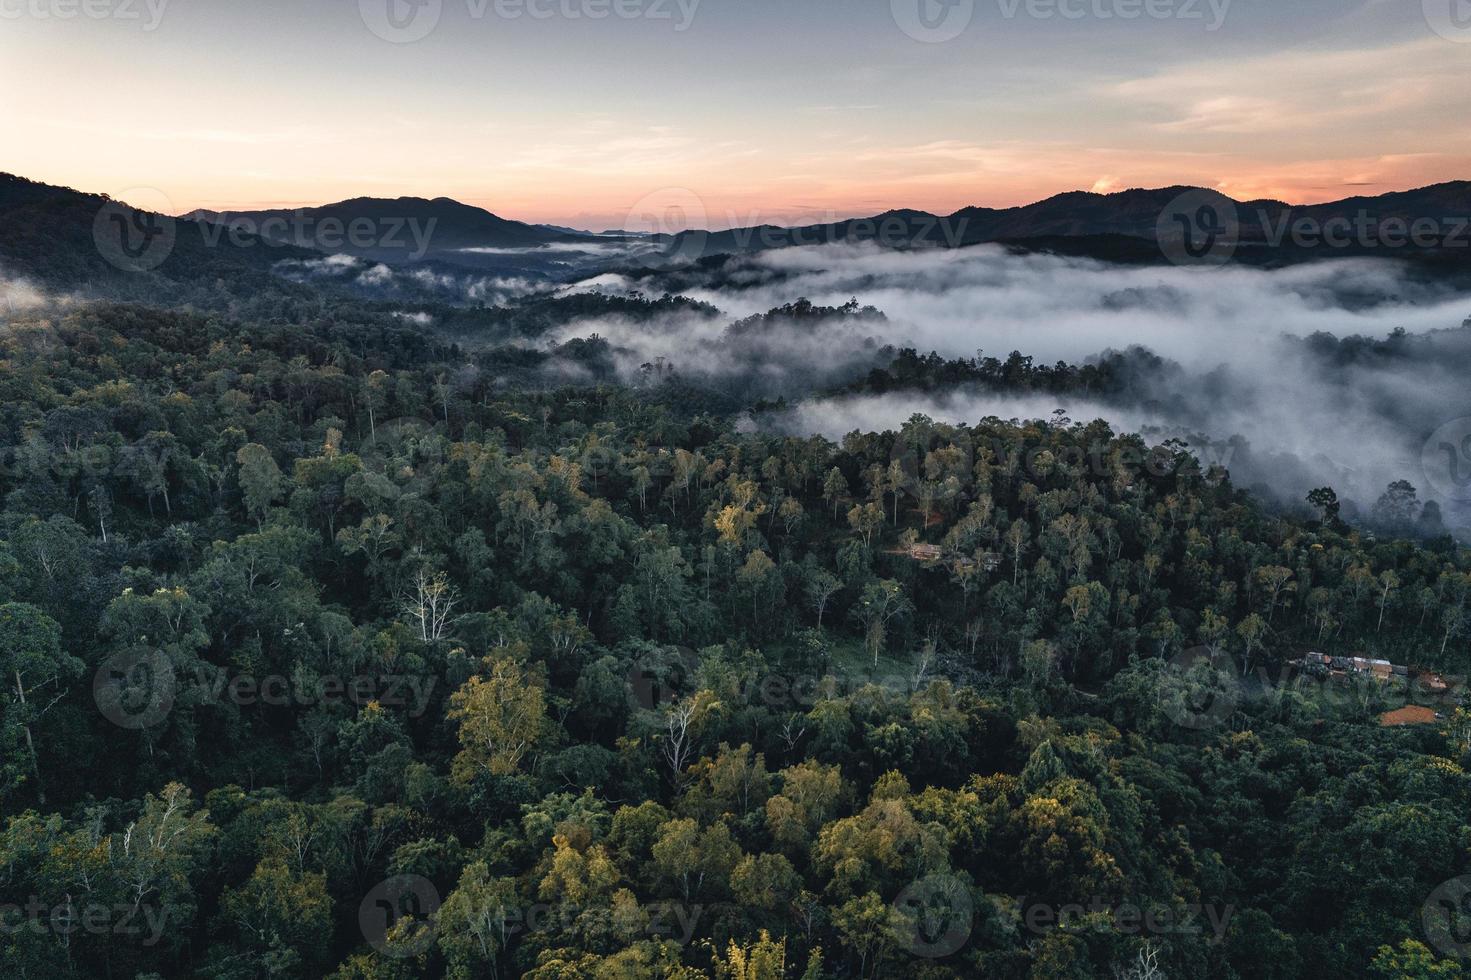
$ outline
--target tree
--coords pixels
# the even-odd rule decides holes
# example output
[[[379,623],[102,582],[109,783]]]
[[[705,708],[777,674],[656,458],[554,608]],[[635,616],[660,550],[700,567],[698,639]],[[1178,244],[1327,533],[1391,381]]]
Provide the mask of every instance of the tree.
[[[823,615],[829,601],[842,587],[842,582],[838,577],[825,569],[817,568],[809,571],[805,579],[805,586],[808,597],[817,615],[816,626],[821,630]]]
[[[305,972],[326,964],[329,953],[319,938],[330,929],[332,902],[326,887],[326,876],[321,873],[294,871],[279,857],[268,857],[257,864],[248,881],[239,889],[229,889],[222,895],[220,917],[238,937],[237,943],[256,963],[256,969],[265,974],[281,972]]]
[[[387,389],[390,382],[388,374],[381,369],[370,372],[364,379],[362,385],[362,395],[364,406],[368,410],[370,425],[370,439],[376,444],[376,414],[383,409],[387,400]]]
[[[1270,624],[1279,597],[1283,590],[1289,587],[1289,582],[1294,573],[1291,569],[1281,566],[1269,565],[1256,569],[1256,579],[1268,590],[1268,612],[1267,619]]]
[[[1020,559],[1027,549],[1030,538],[1030,531],[1025,521],[1018,519],[1010,525],[1004,539],[1006,545],[1012,553],[1013,577],[1012,582],[1015,586],[1020,570]]]
[[[145,795],[141,813],[119,833],[113,834],[107,845],[111,854],[112,869],[123,889],[123,898],[135,916],[147,906],[169,908],[172,914],[186,920],[193,914],[195,899],[192,880],[199,877],[203,869],[201,858],[214,843],[219,831],[210,821],[208,811],[196,808],[190,791],[179,783],[169,783],[158,796]]]
[[[871,545],[873,534],[884,524],[884,515],[882,510],[874,503],[855,505],[848,513],[847,517],[850,527],[859,534],[866,548]]]
[[[646,511],[646,500],[647,492],[653,481],[649,469],[645,466],[639,465],[632,471],[632,480],[634,489],[638,496],[641,512]]]
[[[1378,580],[1380,588],[1379,616],[1375,631],[1381,633],[1385,611],[1391,595],[1402,583],[1400,577],[1391,570],[1386,570],[1380,574]]]
[[[844,940],[844,946],[856,954],[858,961],[857,976],[867,976],[871,963],[876,963],[890,947],[893,937],[890,927],[891,910],[875,892],[868,892],[847,901],[833,912],[833,924]]]
[[[4,679],[2,706],[4,741],[7,747],[13,745],[17,732],[23,737],[32,777],[36,780],[38,802],[45,804],[45,796],[34,733],[36,727],[50,710],[67,695],[71,683],[81,676],[84,668],[82,661],[61,651],[61,627],[34,605],[11,602],[0,605],[0,674]],[[13,766],[14,752],[6,750],[6,762],[0,765],[0,789],[11,789],[23,779]]]
[[[892,459],[887,469],[885,486],[893,498],[893,523],[897,526],[897,513],[900,500],[907,487],[909,481],[901,459]]]
[[[768,931],[763,929],[754,943],[743,945],[734,940],[730,941],[724,955],[716,957],[714,963],[716,980],[786,980],[786,939],[773,941]]]
[[[403,599],[403,609],[405,617],[418,634],[421,641],[428,643],[437,643],[446,638],[448,629],[452,621],[451,614],[459,602],[459,593],[443,572],[433,572],[421,567],[415,572],[408,595]]]
[[[239,467],[239,477],[247,513],[254,517],[259,528],[275,499],[279,497],[282,490],[283,476],[267,447],[251,442],[236,452],[236,460]]]
[[[443,901],[435,917],[437,942],[450,964],[449,975],[453,977],[500,976],[500,960],[521,925],[521,903],[516,892],[514,879],[493,876],[484,861],[473,861],[462,870],[456,887]]]
[[[660,753],[669,769],[672,782],[678,787],[693,756],[699,730],[705,720],[721,706],[711,691],[701,690],[687,698],[671,702],[663,706],[659,718],[662,740],[660,746]]]
[[[777,509],[777,516],[781,518],[785,532],[789,537],[796,527],[804,519],[805,511],[797,497],[786,497]]]
[[[694,819],[673,819],[663,826],[651,850],[654,866],[658,873],[676,884],[685,900],[689,901],[701,894],[707,880],[727,881],[741,855],[739,846],[724,823],[717,823],[702,830]]]
[[[822,498],[832,506],[832,518],[836,521],[840,502],[850,493],[846,478],[838,467],[834,466],[829,471],[823,481]]]
[[[898,582],[891,580],[880,580],[869,584],[864,588],[855,611],[863,624],[874,667],[877,668],[879,653],[886,641],[888,624],[895,619],[907,614],[913,608]]]
[[[781,854],[760,854],[743,856],[731,872],[731,886],[734,897],[746,907],[769,913],[782,912],[801,890],[802,881],[789,860]]]
[[[1399,480],[1391,483],[1375,504],[1372,511],[1372,517],[1377,524],[1394,533],[1410,533],[1420,509],[1416,488],[1407,481]]]
[[[737,573],[737,578],[751,597],[752,624],[760,623],[762,618],[761,611],[764,603],[770,612],[770,604],[775,600],[781,581],[775,564],[764,551],[757,549],[749,554],[745,563]]]
[[[448,718],[459,723],[458,738],[461,750],[454,760],[453,771],[459,781],[468,782],[479,774],[505,775],[517,772],[525,755],[534,748],[545,732],[547,724],[544,692],[519,665],[505,659],[496,659],[487,664],[487,676],[473,675],[451,697]]]
[[[1335,491],[1329,487],[1313,489],[1307,496],[1307,502],[1320,512],[1320,520],[1325,524],[1332,526],[1338,521],[1341,505]]]
[[[1461,980],[1464,973],[1459,963],[1451,959],[1438,960],[1428,946],[1414,939],[1405,939],[1396,947],[1381,944],[1369,966],[1371,975],[1384,980]]]
[[[1253,652],[1260,647],[1269,630],[1266,622],[1256,613],[1250,614],[1237,625],[1236,632],[1244,645],[1243,668],[1243,676],[1250,672]]]

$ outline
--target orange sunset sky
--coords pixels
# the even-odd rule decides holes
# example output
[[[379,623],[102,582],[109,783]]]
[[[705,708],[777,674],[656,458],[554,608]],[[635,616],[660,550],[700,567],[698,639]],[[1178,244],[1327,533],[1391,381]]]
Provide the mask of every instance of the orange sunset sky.
[[[909,207],[945,212],[967,205],[1013,206],[1066,190],[1200,183],[1236,196],[1314,202],[1471,176],[1471,38],[1438,29],[1419,1],[1275,3],[1217,0],[1222,17],[1185,15],[1131,20],[1099,15],[1123,0],[1098,0],[1079,17],[1036,16],[1006,0],[685,0],[686,8],[629,0],[638,16],[587,17],[585,0],[514,18],[473,0],[432,0],[434,29],[410,42],[386,40],[372,29],[374,1],[95,0],[135,5],[139,16],[62,17],[33,0],[0,0],[0,81],[8,95],[0,129],[0,170],[171,209],[299,206],[358,196],[450,196],[522,220],[601,228],[636,224],[640,204],[676,188],[700,203],[708,226],[810,220]],[[917,39],[905,31],[905,2],[964,4],[965,28],[944,41]]]

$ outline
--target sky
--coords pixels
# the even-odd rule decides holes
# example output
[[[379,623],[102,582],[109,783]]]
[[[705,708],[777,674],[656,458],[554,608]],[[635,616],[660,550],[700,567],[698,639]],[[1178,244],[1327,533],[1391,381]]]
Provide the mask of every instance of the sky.
[[[909,206],[946,214],[966,205],[1012,206],[1066,191],[1191,184],[1214,187],[1239,199],[1267,197],[1309,203],[1471,177],[1471,0],[900,0],[0,0],[0,169],[169,211],[309,206],[356,196],[449,196],[515,219],[580,227],[662,229],[672,207],[686,224],[712,227],[828,220]]]

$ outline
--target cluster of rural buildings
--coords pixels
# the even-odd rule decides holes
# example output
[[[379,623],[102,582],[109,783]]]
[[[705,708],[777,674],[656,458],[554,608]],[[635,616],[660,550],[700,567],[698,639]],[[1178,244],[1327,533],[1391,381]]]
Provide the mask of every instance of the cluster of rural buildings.
[[[978,557],[963,554],[957,551],[949,550],[937,544],[917,543],[910,546],[907,552],[909,558],[917,562],[928,563],[945,560],[966,568],[978,565],[986,572],[994,572],[1002,565],[1002,556],[993,552],[981,552]]]
[[[1454,705],[1461,683],[1428,669],[1395,664],[1387,660],[1355,656],[1338,656],[1308,651],[1299,663],[1300,668],[1309,675],[1321,678],[1366,679],[1408,688],[1412,686],[1415,692],[1433,704]],[[1412,704],[1381,714],[1380,723],[1387,726],[1433,723],[1444,719],[1443,713],[1428,705]]]

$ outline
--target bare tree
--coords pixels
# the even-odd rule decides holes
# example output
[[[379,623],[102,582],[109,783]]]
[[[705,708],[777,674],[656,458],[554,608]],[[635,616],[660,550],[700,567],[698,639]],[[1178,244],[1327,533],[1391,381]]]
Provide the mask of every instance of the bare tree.
[[[805,733],[804,715],[794,712],[784,721],[780,733],[783,741],[789,754],[794,752],[797,744]]]
[[[416,627],[422,640],[427,643],[436,643],[444,638],[451,622],[451,614],[459,599],[459,594],[443,572],[430,573],[427,569],[421,568],[415,574],[411,592],[404,601],[405,614],[411,625]]]
[[[824,569],[818,569],[807,579],[806,588],[809,599],[817,614],[817,628],[821,628],[825,609],[832,596],[842,588],[842,581],[830,572]]]
[[[701,705],[697,695],[684,700],[671,703],[665,708],[664,717],[666,737],[661,751],[664,759],[670,768],[672,780],[677,786],[694,750],[695,734],[694,730]]]
[[[1114,972],[1118,980],[1167,980],[1167,975],[1159,964],[1159,948],[1153,941],[1145,941],[1132,964],[1123,968],[1115,968]]]

